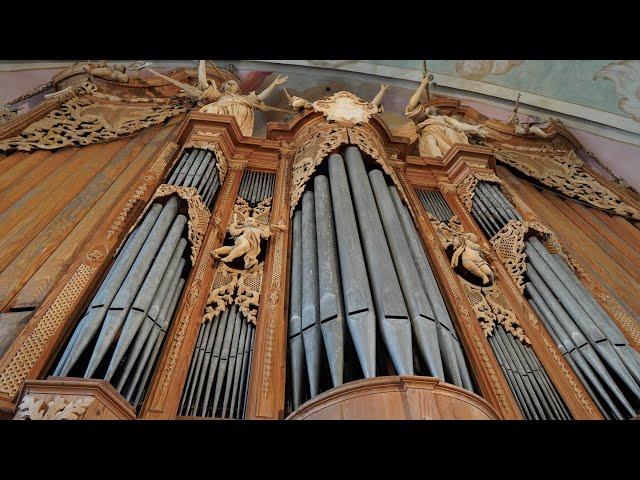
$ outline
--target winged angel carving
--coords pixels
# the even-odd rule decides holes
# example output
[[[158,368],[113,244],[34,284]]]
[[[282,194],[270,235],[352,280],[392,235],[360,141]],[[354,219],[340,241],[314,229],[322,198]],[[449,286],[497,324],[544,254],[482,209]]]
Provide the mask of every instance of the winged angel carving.
[[[198,67],[198,86],[196,87],[183,83],[167,76],[149,69],[152,73],[168,81],[181,88],[185,95],[195,100],[201,105],[200,112],[222,115],[229,115],[235,118],[244,136],[251,136],[253,132],[255,116],[254,109],[265,111],[279,111],[287,113],[296,113],[292,111],[281,109],[268,105],[264,102],[276,87],[285,83],[289,77],[277,75],[273,82],[258,95],[253,91],[246,95],[239,93],[239,85],[235,80],[224,81],[219,91],[214,81],[207,79],[205,61],[201,60]]]
[[[225,263],[229,263],[236,259],[244,256],[244,265],[247,270],[258,263],[257,257],[261,252],[260,243],[262,239],[267,239],[276,233],[274,230],[284,230],[285,226],[281,224],[274,225],[268,223],[271,207],[271,199],[265,200],[252,209],[246,201],[239,198],[234,208],[233,222],[229,228],[229,232],[235,239],[234,246],[222,246],[212,252],[213,257]]]

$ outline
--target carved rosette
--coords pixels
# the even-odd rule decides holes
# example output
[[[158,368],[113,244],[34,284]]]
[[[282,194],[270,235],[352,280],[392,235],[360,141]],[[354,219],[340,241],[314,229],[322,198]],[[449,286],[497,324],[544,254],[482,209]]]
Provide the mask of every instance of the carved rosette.
[[[87,409],[95,399],[91,397],[80,398],[70,401],[66,400],[62,397],[58,395],[52,400],[47,402],[27,394],[18,407],[16,415],[14,417],[15,420],[77,420],[83,416]]]
[[[493,174],[482,172],[470,172],[462,181],[457,188],[457,193],[462,200],[463,204],[468,211],[471,211],[473,202],[473,197],[475,193],[475,189],[478,182],[482,181],[499,184],[499,185],[503,184],[500,178]]]
[[[561,253],[561,248],[559,243],[552,231],[539,222],[532,222],[511,220],[498,232],[494,236],[490,241],[500,260],[516,283],[521,294],[524,292],[524,281],[523,276],[527,269],[525,249],[525,239],[532,235],[539,237],[548,250],[553,253]]]
[[[142,129],[159,124],[176,115],[188,111],[189,105],[182,103],[160,105],[117,103],[106,103],[90,96],[72,97],[63,103],[60,107],[26,127],[19,135],[0,141],[0,151],[44,149],[51,150],[69,146],[81,146],[104,142],[130,135]]]
[[[192,187],[185,187],[165,184],[161,184],[157,189],[147,207],[148,209],[155,199],[169,196],[175,194],[186,201],[188,205],[188,239],[191,244],[191,263],[194,264],[203,241],[211,215],[208,209],[202,201],[196,188]]]
[[[615,214],[640,220],[640,211],[634,207],[626,203],[611,190],[606,187],[592,175],[585,171],[582,160],[579,159],[573,150],[559,150],[547,148],[517,147],[510,146],[508,149],[504,146],[494,149],[496,159],[539,181],[544,185],[567,196],[584,202],[592,206]]]
[[[367,101],[361,99],[352,93],[344,91],[340,91],[326,98],[313,102],[312,106],[315,111],[324,114],[328,122],[335,122],[348,123],[354,125],[368,122],[371,116],[379,112],[378,107]]]

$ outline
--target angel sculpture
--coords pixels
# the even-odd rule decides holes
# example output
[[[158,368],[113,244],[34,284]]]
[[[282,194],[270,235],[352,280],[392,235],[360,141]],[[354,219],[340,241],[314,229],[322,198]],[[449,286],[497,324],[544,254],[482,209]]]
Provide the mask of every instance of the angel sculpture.
[[[467,134],[472,134],[484,137],[490,134],[488,129],[481,125],[474,125],[459,121],[446,115],[438,115],[436,107],[425,105],[420,102],[420,97],[427,88],[430,76],[425,72],[419,87],[410,99],[404,114],[415,122],[419,136],[419,152],[421,156],[436,157],[443,157],[454,144],[469,144]]]
[[[525,135],[532,134],[540,138],[547,138],[553,136],[553,134],[545,132],[538,126],[546,122],[541,121],[534,117],[534,122],[524,123],[520,122],[518,115],[519,102],[521,94],[518,93],[513,112],[507,121],[507,125],[512,125],[516,134],[519,135]]]
[[[260,253],[260,243],[261,239],[267,239],[276,233],[272,229],[283,230],[286,228],[281,224],[275,225],[262,222],[255,217],[249,216],[244,219],[242,228],[239,225],[237,212],[234,216],[233,222],[229,228],[229,233],[235,238],[235,242],[233,246],[223,246],[213,251],[213,257],[228,264],[237,258],[244,256],[244,263],[245,269],[249,269],[258,263],[257,257]]]
[[[281,111],[287,113],[295,113],[288,110],[281,109],[267,105],[264,102],[276,87],[285,83],[289,77],[277,75],[273,82],[258,95],[253,91],[245,95],[239,93],[239,84],[233,80],[229,80],[223,83],[220,92],[214,81],[207,80],[205,62],[200,60],[198,70],[198,88],[178,81],[172,78],[149,69],[153,73],[181,88],[187,96],[191,97],[200,104],[204,104],[199,111],[205,113],[234,116],[243,135],[252,136],[255,118],[254,109],[265,111]]]
[[[453,238],[453,246],[455,250],[452,257],[451,262],[452,267],[457,267],[461,257],[463,268],[482,280],[482,285],[487,285],[493,283],[494,279],[494,275],[492,270],[487,261],[482,257],[481,253],[488,254],[477,242],[477,236],[472,233],[458,233]]]
[[[127,69],[123,64],[119,64],[112,67],[108,66],[106,61],[99,62],[97,67],[84,66],[84,69],[92,76],[121,83],[129,83],[129,76],[125,73]]]

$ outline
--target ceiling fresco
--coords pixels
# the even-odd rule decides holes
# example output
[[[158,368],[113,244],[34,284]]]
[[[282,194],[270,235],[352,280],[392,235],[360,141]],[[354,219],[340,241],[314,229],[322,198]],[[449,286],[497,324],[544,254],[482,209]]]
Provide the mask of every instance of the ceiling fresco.
[[[624,60],[620,61],[608,60],[428,60],[429,70],[434,72],[492,84],[539,95],[631,118],[640,123],[640,60]],[[370,63],[414,70],[422,70],[422,60],[366,60]]]

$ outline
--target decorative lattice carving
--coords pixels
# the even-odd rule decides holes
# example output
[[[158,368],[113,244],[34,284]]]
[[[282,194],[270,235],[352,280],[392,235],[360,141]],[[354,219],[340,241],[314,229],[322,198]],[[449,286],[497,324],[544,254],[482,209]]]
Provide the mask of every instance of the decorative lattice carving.
[[[459,185],[456,192],[462,200],[465,207],[468,211],[471,211],[476,186],[479,181],[492,182],[490,183],[502,184],[502,181],[496,175],[483,172],[470,172]]]
[[[194,140],[192,139],[184,144],[184,148],[194,148],[206,150],[213,152],[215,154],[216,162],[216,167],[218,170],[221,184],[224,180],[228,169],[228,160],[218,142],[210,140]],[[197,132],[197,134],[212,137],[220,137],[221,133],[201,132]]]
[[[510,275],[515,281],[521,293],[524,292],[524,275],[527,267],[525,250],[525,241],[529,236],[534,235],[538,236],[548,249],[553,253],[560,251],[561,249],[556,237],[546,226],[538,222],[532,222],[511,220],[491,239],[491,243],[498,257],[506,268]]]
[[[144,128],[159,124],[176,115],[186,112],[189,108],[189,104],[175,103],[166,105],[102,103],[88,96],[72,98],[44,117],[25,128],[19,135],[0,141],[0,151],[44,149],[50,150],[70,146],[81,146],[108,141],[132,134]]]
[[[302,195],[306,183],[313,174],[317,167],[328,154],[338,148],[339,146],[348,142],[348,136],[346,128],[323,124],[322,128],[319,129],[313,125],[304,132],[301,132],[297,142],[299,146],[293,159],[291,194],[291,215]]]
[[[0,371],[0,392],[5,392],[12,398],[18,391],[22,383],[44,350],[47,343],[76,304],[97,268],[86,265],[82,263],[75,272],[53,302],[37,325],[31,331],[16,353],[11,358],[7,366]]]
[[[60,396],[56,396],[53,400],[46,402],[42,399],[38,399],[27,394],[23,399],[19,406],[16,414],[14,420],[77,420],[83,415],[94,400],[94,398],[90,397],[79,398],[71,401],[66,400]]]
[[[624,202],[618,195],[603,185],[592,175],[583,169],[583,161],[579,159],[573,150],[560,150],[545,148],[502,148],[495,149],[494,153],[498,160],[537,180],[546,186],[565,195],[582,201],[592,206],[615,214],[640,220],[640,211]]]
[[[197,189],[193,187],[187,187],[164,184],[160,184],[146,208],[152,205],[154,199],[169,196],[175,194],[186,201],[188,205],[188,239],[191,244],[191,263],[193,265],[202,244],[211,214],[199,195]],[[145,212],[139,217],[142,218]]]

